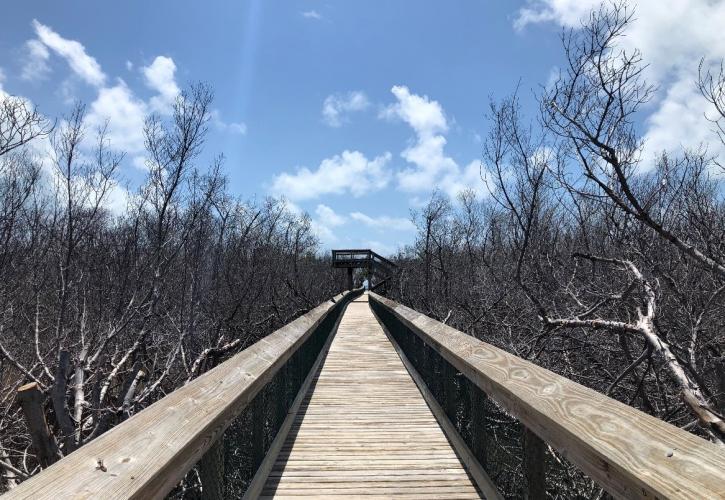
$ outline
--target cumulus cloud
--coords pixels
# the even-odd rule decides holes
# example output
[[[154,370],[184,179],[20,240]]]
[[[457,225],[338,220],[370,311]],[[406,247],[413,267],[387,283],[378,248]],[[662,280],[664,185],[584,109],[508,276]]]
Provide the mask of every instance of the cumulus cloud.
[[[706,0],[640,0],[632,4],[635,15],[627,34],[620,41],[622,48],[628,51],[638,48],[648,66],[645,71],[646,79],[658,87],[650,114],[646,121],[644,165],[650,164],[655,154],[664,150],[676,150],[682,147],[695,148],[712,140],[711,147],[722,148],[709,132],[712,126],[703,116],[711,111],[709,104],[698,94],[695,84],[698,62],[704,57],[707,64],[721,60],[725,55],[725,39],[722,35],[722,21],[725,17],[725,2]],[[519,11],[513,25],[520,30],[532,23],[553,22],[576,29],[592,10],[599,7],[600,2],[596,0],[528,0],[527,5]]]
[[[99,89],[98,97],[91,105],[86,120],[86,124],[89,128],[94,129],[108,125],[107,132],[107,137],[114,149],[126,151],[131,154],[136,154],[144,150],[144,139],[143,135],[144,121],[149,109],[145,102],[137,98],[122,80],[116,86]]]
[[[273,178],[272,190],[275,194],[285,196],[292,200],[303,200],[314,199],[325,194],[344,194],[348,193],[356,197],[384,188],[389,183],[390,175],[387,166],[391,158],[391,153],[385,153],[371,160],[359,151],[345,151],[341,154],[323,160],[315,171],[303,166],[293,173],[282,173]]]
[[[86,53],[85,48],[82,44],[77,41],[64,38],[47,26],[42,24],[36,20],[32,20],[32,24],[37,36],[37,41],[41,43],[66,61],[75,74],[88,83],[94,86],[100,86],[104,84],[106,77],[97,61]],[[38,50],[36,45],[34,50]]]
[[[319,221],[320,221],[325,225],[329,227],[336,227],[345,224],[346,220],[344,216],[337,214],[333,209],[326,205],[322,204],[318,204],[315,212]]]
[[[329,95],[325,100],[323,104],[322,113],[324,121],[330,126],[335,127],[339,127],[348,120],[349,114],[367,109],[370,104],[368,99],[364,92],[360,91],[351,91],[346,93],[340,93]]]
[[[24,47],[25,51],[24,63],[21,72],[21,79],[28,81],[37,81],[44,80],[50,72],[50,67],[48,63],[50,53],[47,47],[37,39],[31,39],[26,42]]]
[[[427,96],[414,95],[406,86],[394,86],[391,91],[398,101],[381,110],[380,116],[385,119],[394,120],[402,120],[412,128],[416,136],[415,142],[400,154],[411,166],[397,173],[398,186],[400,190],[412,193],[421,192],[428,192],[435,188],[440,189],[455,198],[463,189],[473,189],[480,193],[485,193],[485,186],[479,176],[479,171],[474,161],[462,168],[454,159],[446,155],[445,148],[447,141],[444,135],[449,129],[445,113],[441,105]]]
[[[385,215],[373,217],[360,212],[353,212],[349,214],[351,219],[361,223],[368,227],[379,230],[410,231],[415,229],[415,227],[409,219],[400,217],[392,217]]]
[[[90,104],[85,124],[93,132],[100,127],[107,127],[107,138],[114,149],[124,151],[130,154],[134,165],[139,166],[143,164],[143,160],[136,159],[144,149],[143,129],[145,117],[152,111],[167,114],[180,90],[175,80],[176,65],[172,58],[165,56],[157,56],[150,65],[140,68],[145,84],[157,93],[147,101],[138,98],[122,79],[118,79],[114,85],[107,85],[107,77],[96,59],[87,54],[85,47],[78,41],[65,38],[48,26],[34,19],[32,25],[37,37],[27,41],[25,46],[28,56],[20,77],[27,79],[39,79],[45,76],[49,70],[48,61],[51,53],[63,58],[68,64],[73,73],[86,82],[98,88],[97,98]],[[242,123],[222,123],[226,130],[242,134],[246,132],[246,126]],[[67,80],[59,85],[59,89],[68,101],[72,98],[72,83]],[[133,64],[127,60],[126,65],[128,70],[133,70]],[[93,134],[89,134],[89,140]]]
[[[514,27],[518,30],[524,29],[527,25],[537,23],[555,21],[570,27],[577,27],[580,23],[583,17],[587,16],[591,11],[601,3],[600,0],[529,0],[526,6],[520,9],[514,22]]]
[[[309,19],[320,20],[322,19],[322,16],[317,11],[313,10],[308,10],[310,11],[305,11],[301,13],[302,17]]]
[[[175,79],[176,66],[172,58],[164,56],[157,56],[151,64],[141,69],[146,85],[151,89],[156,91],[158,95],[151,98],[149,103],[152,110],[162,114],[171,114],[173,104],[180,91]]]
[[[392,94],[397,98],[397,102],[386,107],[381,113],[381,117],[389,119],[399,118],[410,125],[419,136],[429,137],[439,133],[444,133],[448,131],[448,124],[443,109],[437,101],[431,100],[426,95],[422,96],[411,93],[407,86],[395,85],[391,90]]]
[[[319,239],[324,245],[329,245],[338,241],[339,239],[335,232],[335,228],[343,225],[348,221],[345,217],[337,213],[329,206],[322,204],[318,204],[315,211],[315,217],[311,219],[311,225],[312,229]]]

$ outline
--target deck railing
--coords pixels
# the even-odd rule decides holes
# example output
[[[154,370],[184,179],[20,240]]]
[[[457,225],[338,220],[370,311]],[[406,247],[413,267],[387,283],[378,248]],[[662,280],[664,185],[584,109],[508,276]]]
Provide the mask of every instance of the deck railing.
[[[238,498],[245,493],[279,432],[285,424],[307,382],[347,302],[362,292],[353,290],[336,296],[264,338],[218,366],[158,401],[5,494],[2,499],[129,498],[148,499],[170,497],[188,497],[188,488],[195,488],[195,498]],[[186,474],[196,466],[196,473],[192,479]]]
[[[548,491],[553,498],[569,497],[591,482],[585,477],[572,477],[567,460],[614,497],[655,499],[676,498],[706,499],[725,498],[725,449],[613,399],[443,324],[398,303],[371,293],[371,307],[402,352],[406,361],[438,403],[474,457],[505,497],[544,498]],[[579,489],[571,487],[577,480]],[[589,496],[597,497],[594,489]]]

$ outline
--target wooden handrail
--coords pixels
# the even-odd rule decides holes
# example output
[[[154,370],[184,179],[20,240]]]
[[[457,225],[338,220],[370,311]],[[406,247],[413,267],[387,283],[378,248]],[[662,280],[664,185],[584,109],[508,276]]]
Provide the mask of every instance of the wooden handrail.
[[[274,332],[218,366],[158,401],[5,494],[2,499],[129,498],[138,499],[163,498],[188,472],[283,365],[312,334],[317,326],[337,307],[342,307],[351,292],[345,292],[324,303]]]
[[[388,311],[477,386],[537,435],[616,497],[656,499],[675,498],[706,499],[725,498],[725,449],[577,383],[450,327],[411,309],[371,292],[370,299]]]

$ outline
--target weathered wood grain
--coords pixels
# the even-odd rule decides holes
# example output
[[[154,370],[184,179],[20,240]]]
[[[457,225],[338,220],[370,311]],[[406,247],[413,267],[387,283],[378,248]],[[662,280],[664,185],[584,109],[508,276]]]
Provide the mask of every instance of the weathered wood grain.
[[[288,324],[196,379],[160,400],[7,493],[2,499],[142,499],[163,498],[222,434],[231,422],[272,378],[277,371],[312,333],[314,329],[343,298],[341,294]],[[104,468],[98,466],[100,460]]]
[[[707,499],[725,498],[725,449],[538,366],[476,339],[402,305],[371,293],[370,298],[386,308],[474,383],[529,428],[616,497],[656,499],[674,498]]]
[[[452,422],[448,418],[446,413],[436,400],[417,371],[393,337],[381,321],[377,318],[386,335],[398,354],[417,386],[451,444],[465,465],[469,473],[481,492],[489,499],[503,499],[495,484],[485,471],[465,442],[458,433]]]
[[[326,357],[302,404],[284,444],[270,473],[260,498],[336,497],[355,498],[481,498],[480,493],[461,460],[452,447],[394,348],[369,308],[367,296],[363,295],[348,305]]]
[[[256,472],[245,493],[242,500],[251,500],[259,497],[267,481],[268,476],[272,470],[279,456],[289,456],[288,450],[283,450],[288,433],[294,424],[297,413],[311,385],[316,378],[320,367],[326,356],[342,317],[341,315],[337,320],[329,337],[322,348],[309,373],[303,382],[296,397],[289,408],[287,416],[278,431],[264,459]]]

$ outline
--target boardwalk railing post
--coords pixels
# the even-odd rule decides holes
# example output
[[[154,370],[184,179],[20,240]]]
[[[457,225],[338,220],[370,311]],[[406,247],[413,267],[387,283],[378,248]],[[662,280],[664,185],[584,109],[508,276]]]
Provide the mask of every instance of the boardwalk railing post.
[[[523,468],[526,480],[526,489],[525,498],[530,499],[538,499],[546,497],[546,462],[545,443],[533,432],[524,426],[523,437]]]
[[[470,398],[471,416],[471,421],[472,451],[484,469],[488,472],[487,457],[487,435],[485,426],[486,406],[486,395],[476,387],[471,390]]]
[[[202,500],[224,500],[224,436],[222,434],[203,456],[199,462],[198,468],[202,486],[202,492],[201,496]]]
[[[264,448],[265,438],[265,403],[264,392],[260,392],[252,403],[252,458],[255,470],[259,466],[264,458],[265,452]]]

